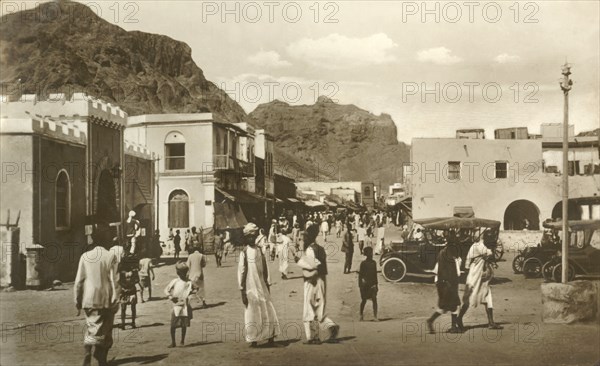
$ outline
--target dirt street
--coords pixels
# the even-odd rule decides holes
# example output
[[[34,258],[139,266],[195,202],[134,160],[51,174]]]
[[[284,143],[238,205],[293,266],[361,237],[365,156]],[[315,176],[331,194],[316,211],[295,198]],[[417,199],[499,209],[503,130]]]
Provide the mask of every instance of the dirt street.
[[[203,309],[193,300],[194,318],[188,331],[186,346],[168,349],[171,303],[164,297],[163,289],[175,275],[173,264],[156,267],[156,279],[153,283],[155,301],[138,305],[137,329],[115,330],[115,344],[108,355],[113,365],[163,364],[240,365],[326,365],[330,364],[349,365],[409,365],[443,363],[447,365],[479,365],[502,364],[537,365],[592,365],[600,360],[600,328],[599,324],[553,325],[541,323],[540,279],[527,280],[511,271],[512,253],[507,253],[506,260],[499,264],[493,289],[496,321],[504,325],[504,330],[487,330],[485,310],[480,307],[470,310],[465,317],[465,325],[470,328],[465,334],[449,334],[444,332],[450,325],[450,315],[442,316],[437,323],[439,330],[435,335],[427,334],[425,321],[436,308],[436,291],[431,277],[411,277],[398,284],[387,283],[380,275],[379,310],[380,322],[372,322],[371,303],[366,304],[365,322],[358,322],[359,295],[356,273],[343,274],[343,253],[339,252],[340,239],[328,236],[329,267],[327,307],[329,316],[341,325],[340,344],[302,345],[302,273],[295,264],[290,264],[291,280],[281,280],[277,270],[277,260],[269,265],[273,284],[271,289],[283,334],[278,338],[277,347],[250,349],[243,339],[243,307],[237,287],[237,259],[232,256],[227,258],[223,268],[217,268],[212,257],[205,271],[205,278],[208,309]],[[66,284],[63,289],[52,291],[23,291],[1,294],[2,348],[0,359],[1,365],[80,365],[82,360],[83,316],[77,318],[73,301],[72,284]],[[353,270],[357,269],[362,257],[357,250],[354,256]]]

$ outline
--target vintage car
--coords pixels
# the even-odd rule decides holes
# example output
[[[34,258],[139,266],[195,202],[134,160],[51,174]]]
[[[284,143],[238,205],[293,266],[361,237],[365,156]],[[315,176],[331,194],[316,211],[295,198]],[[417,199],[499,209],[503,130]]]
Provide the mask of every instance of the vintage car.
[[[512,268],[514,273],[517,274],[523,273],[525,277],[530,278],[540,277],[542,274],[542,266],[548,261],[561,249],[561,243],[558,231],[550,226],[548,226],[549,222],[544,222],[543,226],[545,227],[540,243],[536,246],[532,246],[519,250],[512,263]]]
[[[572,220],[567,223],[569,230],[569,254],[568,259],[569,267],[567,271],[567,280],[571,282],[577,275],[594,276],[600,275],[600,220]],[[561,263],[562,248],[558,248],[553,256],[542,265],[541,273],[546,281],[562,282],[562,261]],[[544,225],[558,232],[562,231],[562,221],[556,221]]]
[[[497,241],[500,225],[499,221],[477,218],[446,217],[448,218],[435,218],[414,220],[416,228],[405,238],[389,239],[386,232],[385,249],[380,258],[380,264],[383,276],[387,281],[394,282],[402,281],[407,273],[423,274],[432,273],[438,259],[438,255],[447,243],[445,239],[451,231],[458,239],[464,266],[465,259],[469,249],[474,242],[479,241],[485,231],[492,231]]]

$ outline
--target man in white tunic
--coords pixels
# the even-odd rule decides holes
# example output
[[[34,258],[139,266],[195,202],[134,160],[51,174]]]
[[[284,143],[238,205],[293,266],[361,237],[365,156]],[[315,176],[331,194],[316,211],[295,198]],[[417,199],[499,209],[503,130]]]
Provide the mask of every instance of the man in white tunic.
[[[238,281],[245,310],[244,316],[245,320],[245,328],[244,330],[246,341],[251,343],[251,347],[256,347],[258,341],[268,340],[269,344],[274,344],[274,338],[280,334],[280,328],[275,309],[271,300],[270,291],[270,278],[266,258],[261,249],[256,246],[256,240],[259,228],[254,223],[248,223],[243,230],[244,236],[248,245],[241,251],[238,266]]]
[[[289,249],[291,241],[287,234],[287,232],[282,230],[278,234],[277,250],[277,254],[279,258],[279,271],[281,274],[282,279],[286,280],[288,272]]]
[[[496,244],[495,235],[488,230],[484,233],[483,240],[475,243],[470,248],[466,258],[465,268],[469,270],[463,299],[463,304],[458,317],[458,325],[464,329],[462,320],[464,315],[470,306],[477,307],[478,304],[485,304],[489,329],[500,329],[504,328],[494,322],[493,313],[493,306],[490,282],[493,276],[493,263],[494,257],[492,249]]]
[[[298,265],[303,268],[304,280],[304,305],[303,318],[307,340],[305,344],[321,344],[318,332],[313,332],[312,328],[324,330],[329,330],[329,335],[328,342],[333,343],[337,342],[337,337],[340,327],[329,318],[326,314],[326,289],[327,261],[325,249],[316,243],[316,239],[319,233],[319,229],[316,225],[312,225],[307,229],[305,238],[306,242],[305,256],[298,259]]]

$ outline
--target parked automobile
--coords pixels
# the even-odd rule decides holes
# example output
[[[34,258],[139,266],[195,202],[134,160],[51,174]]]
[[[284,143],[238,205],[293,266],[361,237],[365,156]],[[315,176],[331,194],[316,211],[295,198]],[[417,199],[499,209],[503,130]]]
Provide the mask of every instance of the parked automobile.
[[[438,254],[446,244],[446,239],[451,232],[457,237],[464,265],[465,259],[469,249],[473,243],[480,240],[485,231],[493,231],[497,242],[500,225],[499,221],[477,218],[448,217],[414,220],[416,226],[405,239],[398,237],[394,230],[391,239],[386,231],[385,248],[380,259],[383,277],[389,282],[400,282],[408,273],[427,274],[432,272],[437,262]]]
[[[540,277],[543,273],[542,269],[543,265],[553,257],[561,247],[561,242],[557,231],[551,227],[547,226],[549,222],[544,222],[544,231],[540,243],[534,247],[528,247],[518,251],[518,255],[513,260],[512,264],[513,272],[517,274],[523,273],[525,277],[530,278]]]
[[[567,223],[569,230],[569,237],[568,260],[569,267],[567,271],[567,280],[571,281],[578,275],[595,276],[600,275],[600,220],[574,220]],[[562,251],[558,250],[556,254],[545,263],[542,267],[542,274],[546,280],[557,282],[562,282],[562,263],[561,259]],[[544,225],[558,232],[562,231],[562,221],[546,223]]]

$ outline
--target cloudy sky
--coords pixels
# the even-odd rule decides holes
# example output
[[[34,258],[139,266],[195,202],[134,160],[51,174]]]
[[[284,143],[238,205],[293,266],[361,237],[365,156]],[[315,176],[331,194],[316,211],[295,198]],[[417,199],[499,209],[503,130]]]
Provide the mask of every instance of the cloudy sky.
[[[559,86],[562,65],[567,58],[572,67],[574,84],[570,96],[571,120],[578,132],[599,127],[600,43],[599,1],[477,2],[428,2],[424,7],[420,1],[254,2],[188,1],[147,1],[118,3],[120,11],[116,12],[115,2],[99,2],[102,17],[126,29],[163,34],[190,44],[195,62],[204,70],[207,78],[223,88],[249,112],[259,104],[276,98],[292,104],[313,104],[318,95],[326,95],[341,104],[353,104],[377,114],[390,113],[398,127],[398,139],[408,142],[414,137],[452,137],[456,128],[484,128],[490,138],[495,128],[526,126],[534,133],[539,132],[539,124],[546,122],[562,122],[563,96]]]

